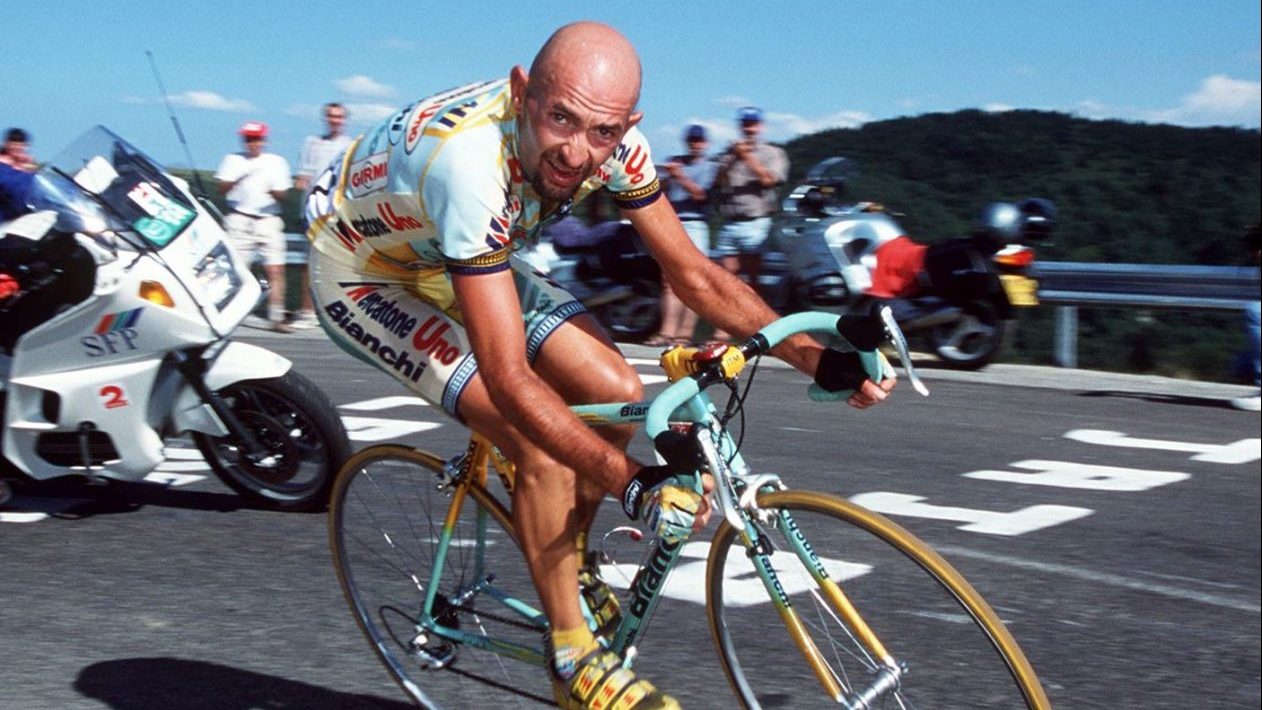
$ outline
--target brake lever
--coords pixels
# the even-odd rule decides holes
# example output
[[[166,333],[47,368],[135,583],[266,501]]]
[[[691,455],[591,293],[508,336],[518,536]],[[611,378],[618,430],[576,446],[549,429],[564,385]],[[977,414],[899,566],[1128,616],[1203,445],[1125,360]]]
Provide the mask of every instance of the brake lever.
[[[901,366],[915,390],[923,396],[929,396],[929,390],[917,374],[913,365],[906,339],[902,331],[893,317],[891,308],[883,305],[880,309],[879,314],[885,328],[886,335],[893,344],[897,352]]]

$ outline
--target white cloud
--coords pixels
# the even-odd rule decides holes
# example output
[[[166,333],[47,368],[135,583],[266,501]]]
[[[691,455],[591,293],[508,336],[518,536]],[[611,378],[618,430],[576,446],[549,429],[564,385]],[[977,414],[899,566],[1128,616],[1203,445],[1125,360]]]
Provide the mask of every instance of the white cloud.
[[[764,112],[764,139],[773,142],[784,142],[799,136],[836,128],[856,128],[872,120],[872,115],[859,111],[846,110],[817,118],[808,118],[796,114],[781,112]],[[720,118],[690,118],[680,125],[664,125],[657,131],[670,152],[683,148],[683,131],[687,125],[699,124],[705,127],[709,136],[710,152],[721,152],[732,142],[743,136],[733,116]]]
[[[365,75],[354,75],[336,80],[333,83],[336,88],[347,95],[358,98],[385,98],[394,95],[395,89],[388,85],[382,84]]]
[[[353,123],[374,123],[390,116],[399,110],[400,106],[392,104],[347,102],[343,104],[348,112],[348,122]]]
[[[1182,125],[1242,125],[1255,127],[1259,125],[1259,116],[1262,111],[1262,82],[1235,79],[1219,73],[1203,79],[1200,86],[1196,91],[1182,97],[1177,107],[1146,112],[1141,116],[1144,120]]]
[[[765,114],[765,134],[769,140],[786,140],[796,136],[814,133],[825,130],[839,128],[856,128],[872,120],[872,116],[866,112],[851,110],[844,110],[818,118],[810,118],[791,113],[769,112]]]
[[[988,103],[982,106],[982,111],[990,113],[1002,113],[1014,110],[1014,106],[999,102],[991,102],[993,103]]]
[[[256,110],[255,106],[247,100],[226,98],[215,92],[198,90],[192,90],[170,96],[171,103],[185,107],[224,112],[248,112]]]

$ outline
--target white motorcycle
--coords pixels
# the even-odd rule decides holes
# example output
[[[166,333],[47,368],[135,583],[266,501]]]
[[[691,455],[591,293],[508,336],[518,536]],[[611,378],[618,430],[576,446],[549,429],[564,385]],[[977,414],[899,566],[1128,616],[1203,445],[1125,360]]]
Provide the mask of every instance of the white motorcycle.
[[[164,440],[187,432],[222,482],[254,502],[285,510],[322,509],[335,473],[351,451],[345,430],[330,400],[284,358],[261,347],[229,339],[260,301],[263,287],[228,244],[214,207],[196,198],[186,184],[107,129],[96,126],[37,172],[28,202],[33,211],[0,227],[6,246],[0,256],[22,287],[19,294],[0,301],[0,408],[3,412],[1,475],[7,469],[40,481],[74,474],[97,480],[140,481],[164,460]]]

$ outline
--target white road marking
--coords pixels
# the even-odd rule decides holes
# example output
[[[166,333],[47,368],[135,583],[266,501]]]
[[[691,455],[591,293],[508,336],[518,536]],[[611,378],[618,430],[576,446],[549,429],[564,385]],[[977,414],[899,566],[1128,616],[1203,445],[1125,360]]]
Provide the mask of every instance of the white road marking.
[[[1051,505],[1036,505],[1009,512],[1000,512],[958,507],[942,506],[924,503],[925,497],[891,492],[869,492],[850,497],[852,502],[883,514],[963,522],[968,523],[957,528],[961,530],[996,535],[1013,536],[1025,534],[1075,520],[1093,514],[1092,509],[1069,506]]]
[[[1065,433],[1064,437],[1073,440],[1096,445],[1149,449],[1193,453],[1192,460],[1226,464],[1241,464],[1250,463],[1262,459],[1262,439],[1255,438],[1243,439],[1224,445],[1196,443],[1131,437],[1124,433],[1106,430],[1076,429]]]
[[[342,420],[347,430],[349,438],[354,441],[379,441],[396,438],[441,427],[442,424],[435,422],[347,416],[343,416]]]
[[[411,396],[388,396],[370,400],[340,405],[341,408],[357,411],[376,411],[399,407],[414,406],[429,407],[429,403],[419,397]]]
[[[963,473],[963,477],[1013,483],[1079,489],[1134,492],[1148,490],[1188,479],[1189,474],[1179,472],[1157,471],[1044,460],[1026,460],[1012,463],[1008,466],[1030,470],[1030,473],[992,470],[982,470]]]
[[[1011,556],[1001,555],[960,547],[939,545],[935,546],[938,552],[949,559],[953,557],[968,558],[1048,574],[1053,574],[1085,581],[1154,594],[1258,614],[1262,609],[1256,600],[1249,600],[1208,593],[1134,579],[1114,574],[1096,571],[1074,566],[1040,562]]]
[[[681,553],[681,561],[675,568],[662,591],[663,596],[703,606],[706,602],[706,559],[709,553],[710,543],[705,541],[687,543]],[[734,607],[744,607],[771,603],[771,598],[749,559],[740,548],[733,548],[728,555],[728,563],[725,567],[724,604]],[[784,591],[791,596],[807,593],[816,587],[813,580],[797,567],[782,569],[778,567],[779,580]],[[630,589],[630,582],[637,570],[638,563],[601,564],[601,574],[611,585],[624,591]],[[853,563],[827,558],[820,558],[832,577],[840,582],[867,574],[872,569],[869,565]],[[794,569],[803,573],[793,573]]]

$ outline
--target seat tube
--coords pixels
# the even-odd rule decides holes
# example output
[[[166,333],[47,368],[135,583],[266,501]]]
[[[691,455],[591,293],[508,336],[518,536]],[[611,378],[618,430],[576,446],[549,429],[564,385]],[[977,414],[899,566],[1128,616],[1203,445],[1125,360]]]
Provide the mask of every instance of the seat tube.
[[[435,561],[429,582],[422,611],[426,618],[432,618],[433,607],[439,586],[439,582],[445,567],[445,561],[458,517],[470,484],[468,480],[463,480],[455,485],[452,499],[444,522],[435,556]],[[483,539],[485,530],[485,518],[479,518],[479,540]]]

